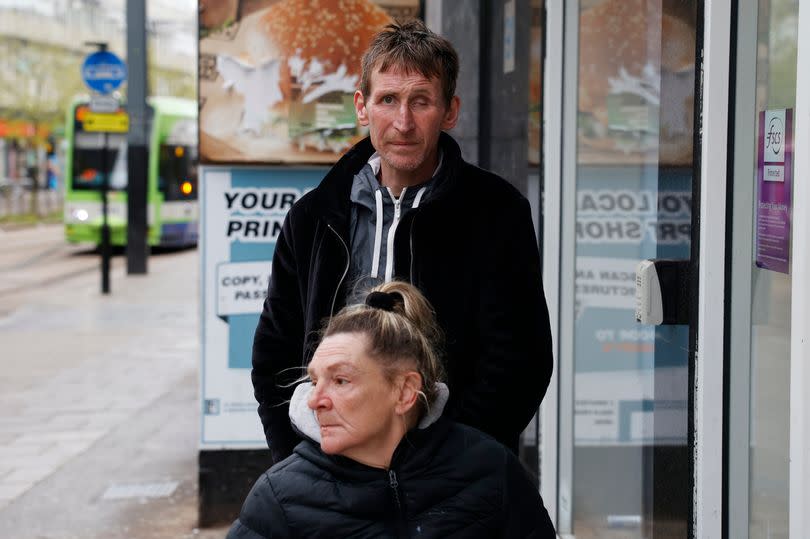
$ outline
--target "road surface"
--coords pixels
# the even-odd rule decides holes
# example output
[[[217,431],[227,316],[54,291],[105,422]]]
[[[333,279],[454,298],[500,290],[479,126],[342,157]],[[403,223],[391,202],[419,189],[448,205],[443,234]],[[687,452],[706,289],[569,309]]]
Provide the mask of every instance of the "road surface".
[[[228,528],[197,530],[197,442],[199,437],[198,374],[198,258],[196,249],[152,254],[147,276],[125,276],[125,256],[121,252],[113,259],[110,296],[100,294],[99,255],[87,247],[68,246],[64,241],[61,226],[42,226],[0,233],[0,416],[0,537],[17,539],[174,538],[220,538]]]

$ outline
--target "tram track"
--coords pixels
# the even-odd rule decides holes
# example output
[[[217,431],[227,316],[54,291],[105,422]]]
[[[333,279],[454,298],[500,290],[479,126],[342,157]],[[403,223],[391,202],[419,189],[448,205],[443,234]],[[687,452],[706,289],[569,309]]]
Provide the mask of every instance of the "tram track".
[[[65,241],[62,226],[48,225],[17,231],[0,233],[0,320],[12,315],[14,311],[27,304],[36,301],[40,293],[57,294],[63,293],[60,287],[90,286],[92,282],[100,282],[100,254],[88,245],[69,244]],[[162,249],[156,248],[152,254],[158,264],[169,263],[176,256],[181,255],[183,250]],[[111,270],[119,274],[126,267],[122,249],[116,249],[111,260]],[[78,282],[82,276],[87,278]]]
[[[57,288],[84,275],[88,276],[98,274],[99,262],[98,256],[94,256],[92,249],[85,245],[74,245],[65,243],[62,226],[41,226],[18,231],[4,232],[0,238],[1,247],[0,252],[0,318],[7,317],[22,306],[32,301],[37,301],[33,297],[40,292],[59,293]],[[114,267],[121,263],[113,261]]]
[[[50,275],[42,279],[25,282],[20,286],[5,288],[7,289],[0,288],[0,298],[7,296],[37,289],[40,289],[63,282],[82,275],[86,275],[94,270],[98,268],[98,263],[93,263],[62,273]],[[3,274],[0,271],[0,276]]]

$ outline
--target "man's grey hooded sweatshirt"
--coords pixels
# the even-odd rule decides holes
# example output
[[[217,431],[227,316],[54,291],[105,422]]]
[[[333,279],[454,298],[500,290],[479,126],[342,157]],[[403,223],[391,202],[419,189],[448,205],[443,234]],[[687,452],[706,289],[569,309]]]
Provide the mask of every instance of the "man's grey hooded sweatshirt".
[[[352,203],[350,233],[351,257],[348,304],[362,302],[369,289],[379,284],[392,280],[394,264],[393,255],[396,229],[402,217],[427,199],[441,169],[442,155],[439,156],[439,163],[431,179],[424,183],[403,189],[398,199],[394,196],[390,189],[382,186],[377,178],[381,164],[381,157],[375,152],[366,165],[354,176],[350,198]]]

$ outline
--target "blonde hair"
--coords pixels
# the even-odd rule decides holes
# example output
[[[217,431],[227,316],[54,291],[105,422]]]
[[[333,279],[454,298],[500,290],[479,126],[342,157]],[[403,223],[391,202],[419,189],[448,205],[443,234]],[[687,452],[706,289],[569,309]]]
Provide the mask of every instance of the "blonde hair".
[[[436,396],[436,383],[444,380],[444,371],[441,359],[443,337],[431,305],[416,287],[404,282],[394,281],[374,287],[369,293],[369,297],[380,297],[376,293],[388,295],[389,304],[384,307],[370,305],[366,303],[347,306],[328,321],[321,338],[344,333],[357,333],[365,335],[368,340],[368,354],[380,363],[387,378],[391,381],[399,373],[410,368],[415,368],[422,378],[422,388],[420,393],[424,399],[423,412]]]

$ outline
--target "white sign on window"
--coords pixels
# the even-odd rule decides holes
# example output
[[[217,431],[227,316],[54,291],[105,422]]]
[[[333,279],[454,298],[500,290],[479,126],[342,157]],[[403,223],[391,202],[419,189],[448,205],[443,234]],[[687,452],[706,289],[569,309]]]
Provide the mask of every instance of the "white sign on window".
[[[224,317],[241,314],[261,313],[269,282],[271,265],[264,261],[258,262],[230,263],[219,264],[217,268],[217,316]]]
[[[516,37],[515,24],[515,0],[508,0],[504,5],[504,20],[503,65],[504,75],[513,72],[515,68],[515,41]]]

